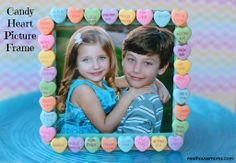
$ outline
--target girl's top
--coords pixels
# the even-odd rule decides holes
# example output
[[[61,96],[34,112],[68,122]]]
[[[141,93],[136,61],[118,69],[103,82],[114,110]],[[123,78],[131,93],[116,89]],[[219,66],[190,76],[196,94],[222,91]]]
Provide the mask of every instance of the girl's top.
[[[78,79],[72,81],[72,83],[68,92],[68,95],[66,101],[66,107],[65,112],[64,114],[60,114],[55,127],[57,128],[57,132],[60,133],[81,133],[99,133],[99,130],[96,129],[85,114],[82,108],[73,104],[70,100],[72,94],[75,88],[76,88],[80,85],[87,85],[92,88],[95,93],[97,96],[105,113],[107,114],[113,109],[116,104],[116,94],[114,89],[108,86],[105,80],[101,81],[104,88],[102,88],[86,80]],[[94,114],[96,114],[95,111]]]

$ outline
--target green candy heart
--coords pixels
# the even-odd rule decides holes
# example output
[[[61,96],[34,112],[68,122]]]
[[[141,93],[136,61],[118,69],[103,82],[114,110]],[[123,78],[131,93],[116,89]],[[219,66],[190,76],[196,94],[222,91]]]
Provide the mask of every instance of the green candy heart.
[[[53,82],[49,82],[41,81],[39,85],[40,90],[43,96],[45,97],[50,96],[54,94],[56,90],[56,84]]]
[[[189,126],[189,123],[186,121],[180,121],[176,119],[175,119],[172,124],[172,129],[173,127],[174,133],[175,133],[180,136],[184,136],[184,133],[188,130]]]
[[[84,16],[87,21],[91,24],[96,24],[97,22],[100,18],[101,14],[100,15],[100,10],[96,8],[86,8],[85,11]]]
[[[192,34],[192,33],[191,29],[187,26],[183,26],[185,27],[176,27],[174,31],[174,35],[177,41],[183,44],[187,43],[190,38]]]
[[[85,147],[89,152],[93,153],[97,151],[100,147],[100,139],[96,137],[87,137],[85,140]]]

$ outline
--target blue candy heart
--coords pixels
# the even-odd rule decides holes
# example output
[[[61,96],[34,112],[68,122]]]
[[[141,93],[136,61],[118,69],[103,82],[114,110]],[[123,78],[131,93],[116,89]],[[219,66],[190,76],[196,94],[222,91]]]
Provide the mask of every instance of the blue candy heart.
[[[134,142],[132,137],[130,136],[120,136],[118,139],[118,145],[121,151],[122,150],[123,152],[127,152],[130,151],[133,146]]]
[[[173,95],[176,102],[181,105],[185,103],[186,103],[186,101],[187,99],[190,94],[188,89],[181,89],[175,88],[173,92]]]
[[[57,118],[57,114],[54,112],[48,112],[42,111],[40,115],[40,119],[43,125],[49,127],[51,126],[56,122]]]
[[[169,23],[171,16],[169,12],[170,11],[156,11],[154,14],[154,20],[157,25],[161,27],[164,27]]]
[[[67,9],[65,8],[52,8],[49,14],[49,15],[54,21],[55,22],[58,24],[63,23],[66,19],[67,13]]]

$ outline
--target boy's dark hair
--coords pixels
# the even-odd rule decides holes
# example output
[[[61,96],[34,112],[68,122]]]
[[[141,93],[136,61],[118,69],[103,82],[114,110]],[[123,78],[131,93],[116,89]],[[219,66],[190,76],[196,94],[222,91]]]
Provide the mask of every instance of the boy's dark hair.
[[[171,32],[167,29],[163,28],[159,28],[155,26],[141,26],[137,28],[136,28],[129,33],[125,39],[123,43],[122,52],[123,57],[125,56],[127,51],[131,51],[138,54],[143,55],[158,55],[160,59],[160,68],[163,68],[169,61],[173,53],[174,43],[174,37],[172,32]]]

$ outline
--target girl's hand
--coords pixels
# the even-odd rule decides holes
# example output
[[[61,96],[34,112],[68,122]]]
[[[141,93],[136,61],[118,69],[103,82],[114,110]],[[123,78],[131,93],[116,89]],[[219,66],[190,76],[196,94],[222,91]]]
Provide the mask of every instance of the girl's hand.
[[[133,98],[133,99],[139,96],[140,95],[148,93],[155,93],[155,90],[149,86],[145,86],[147,87],[138,88],[130,87],[127,93],[128,94],[130,94]]]
[[[162,102],[165,103],[167,103],[170,99],[171,97],[169,92],[163,83],[156,79],[155,83],[158,88],[158,93]]]

